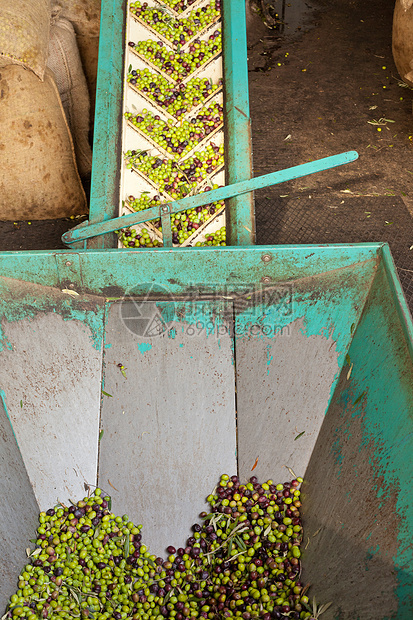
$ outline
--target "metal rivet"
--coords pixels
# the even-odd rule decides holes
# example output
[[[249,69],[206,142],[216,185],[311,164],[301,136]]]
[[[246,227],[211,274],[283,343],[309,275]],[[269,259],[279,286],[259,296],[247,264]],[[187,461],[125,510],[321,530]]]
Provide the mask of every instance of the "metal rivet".
[[[75,287],[76,286],[72,283],[70,283],[69,286],[70,289],[74,289]]]
[[[67,266],[71,266],[72,264],[72,262],[70,261],[66,261],[65,265]]]
[[[272,255],[268,254],[264,254],[261,256],[261,260],[266,263],[270,262],[272,259]]]
[[[164,213],[168,213],[169,211],[169,207],[167,206],[163,206],[162,208],[162,212]]]
[[[263,276],[261,279],[261,282],[266,283],[267,283],[271,282],[271,278],[267,276]]]

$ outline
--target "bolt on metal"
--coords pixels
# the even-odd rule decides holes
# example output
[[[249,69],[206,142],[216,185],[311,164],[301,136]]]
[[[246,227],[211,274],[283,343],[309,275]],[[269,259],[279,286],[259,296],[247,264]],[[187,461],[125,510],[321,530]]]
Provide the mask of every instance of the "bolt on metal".
[[[272,259],[272,255],[268,254],[264,254],[261,256],[261,260],[266,263],[270,262]]]

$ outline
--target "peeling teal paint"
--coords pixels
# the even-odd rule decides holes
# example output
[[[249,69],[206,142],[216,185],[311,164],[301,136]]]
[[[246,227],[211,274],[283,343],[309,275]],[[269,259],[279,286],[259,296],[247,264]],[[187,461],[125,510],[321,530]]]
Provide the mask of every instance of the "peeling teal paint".
[[[349,355],[354,364],[351,380],[337,397],[342,407],[342,425],[337,427],[335,440],[331,447],[331,453],[337,466],[336,477],[341,478],[344,466],[349,469],[351,461],[345,463],[344,446],[351,436],[349,425],[357,424],[358,429],[361,425],[362,432],[357,445],[354,437],[352,442],[358,454],[362,454],[375,475],[373,480],[366,480],[365,484],[375,491],[378,501],[371,509],[369,516],[371,531],[366,534],[366,540],[370,540],[379,524],[382,543],[373,545],[367,550],[365,558],[365,570],[369,571],[369,563],[374,557],[383,555],[383,560],[397,576],[397,585],[394,592],[395,612],[382,620],[410,620],[413,616],[413,551],[411,543],[413,528],[413,504],[411,500],[411,456],[413,452],[412,414],[413,410],[413,361],[409,342],[406,338],[410,326],[405,327],[394,304],[393,289],[397,286],[387,279],[385,269],[381,266],[371,288],[368,302],[353,334]],[[398,527],[388,527],[380,513],[390,510],[398,516]],[[397,551],[390,565],[387,551],[380,550],[395,544]]]
[[[152,344],[146,342],[144,343],[138,343],[137,346],[141,354],[145,355],[145,352],[150,351],[152,348]]]
[[[273,357],[274,356],[270,355],[270,347],[269,344],[266,348],[267,362],[267,376],[269,375],[271,362],[273,361]]]
[[[241,336],[269,340],[280,334],[289,333],[294,322],[302,321],[301,333],[306,337],[319,336],[331,341],[331,349],[337,356],[337,370],[333,379],[330,391],[330,402],[342,369],[346,362],[346,356],[354,334],[353,325],[357,325],[360,317],[360,310],[365,304],[375,273],[374,265],[363,263],[323,274],[318,277],[309,278],[291,283],[291,303],[287,303],[288,297],[281,295],[278,303],[274,302],[274,294],[266,293],[264,288],[260,293],[263,300],[260,306],[249,307],[237,314],[235,327],[237,336]],[[268,295],[270,303],[265,302]],[[279,287],[282,294],[282,288],[284,284]],[[268,375],[270,363],[267,368]]]
[[[104,314],[103,305],[99,305],[95,300],[91,301],[87,298],[84,299],[80,296],[75,298],[61,293],[60,290],[49,287],[36,288],[36,293],[31,293],[31,285],[27,283],[27,291],[23,294],[20,286],[15,292],[15,282],[2,279],[0,283],[0,311],[2,319],[0,326],[0,352],[5,347],[11,351],[13,345],[6,340],[4,332],[4,323],[34,319],[39,316],[43,316],[48,313],[56,313],[66,321],[78,321],[86,325],[90,330],[94,348],[100,350],[102,345],[103,333],[103,318]]]
[[[18,447],[20,452],[20,448],[14,430],[13,425],[10,418],[6,402],[6,395],[4,391],[5,390],[0,389],[0,399],[5,413],[8,420],[13,433],[14,438]]]
[[[379,545],[376,545],[376,547],[370,547],[367,549],[365,563],[365,570],[368,571],[369,569],[369,563],[378,552],[379,554],[380,549]]]
[[[109,349],[113,346],[112,345],[111,343],[105,343],[105,349]]]

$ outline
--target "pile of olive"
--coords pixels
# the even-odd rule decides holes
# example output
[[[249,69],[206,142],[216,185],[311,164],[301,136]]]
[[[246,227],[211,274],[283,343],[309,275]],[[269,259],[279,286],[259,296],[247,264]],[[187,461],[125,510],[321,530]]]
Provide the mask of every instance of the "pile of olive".
[[[141,525],[136,525],[126,516],[115,516],[111,511],[111,499],[98,489],[90,496],[70,506],[61,504],[40,514],[34,550],[30,553],[30,561],[20,575],[17,592],[11,598],[4,618],[41,619],[88,618],[92,620],[153,620],[194,618],[221,619],[234,617],[243,620],[258,618],[263,620],[311,618],[306,594],[300,579],[300,546],[303,534],[300,513],[300,478],[276,485],[270,480],[261,485],[254,476],[243,485],[237,477],[223,474],[213,494],[206,498],[210,505],[210,513],[201,513],[202,524],[197,523],[192,526],[192,534],[182,548],[167,547],[167,559],[153,555],[142,542]]]

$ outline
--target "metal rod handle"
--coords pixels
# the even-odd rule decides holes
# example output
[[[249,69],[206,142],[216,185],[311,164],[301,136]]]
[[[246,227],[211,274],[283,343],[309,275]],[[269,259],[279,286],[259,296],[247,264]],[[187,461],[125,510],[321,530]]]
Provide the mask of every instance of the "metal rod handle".
[[[342,153],[257,177],[193,196],[188,196],[180,200],[167,203],[158,207],[153,207],[140,212],[126,215],[102,222],[88,225],[83,224],[63,234],[62,241],[67,245],[93,237],[101,235],[134,225],[162,217],[162,210],[166,205],[169,210],[169,215],[226,199],[259,189],[288,181],[352,162],[358,158],[358,154],[355,150]]]

